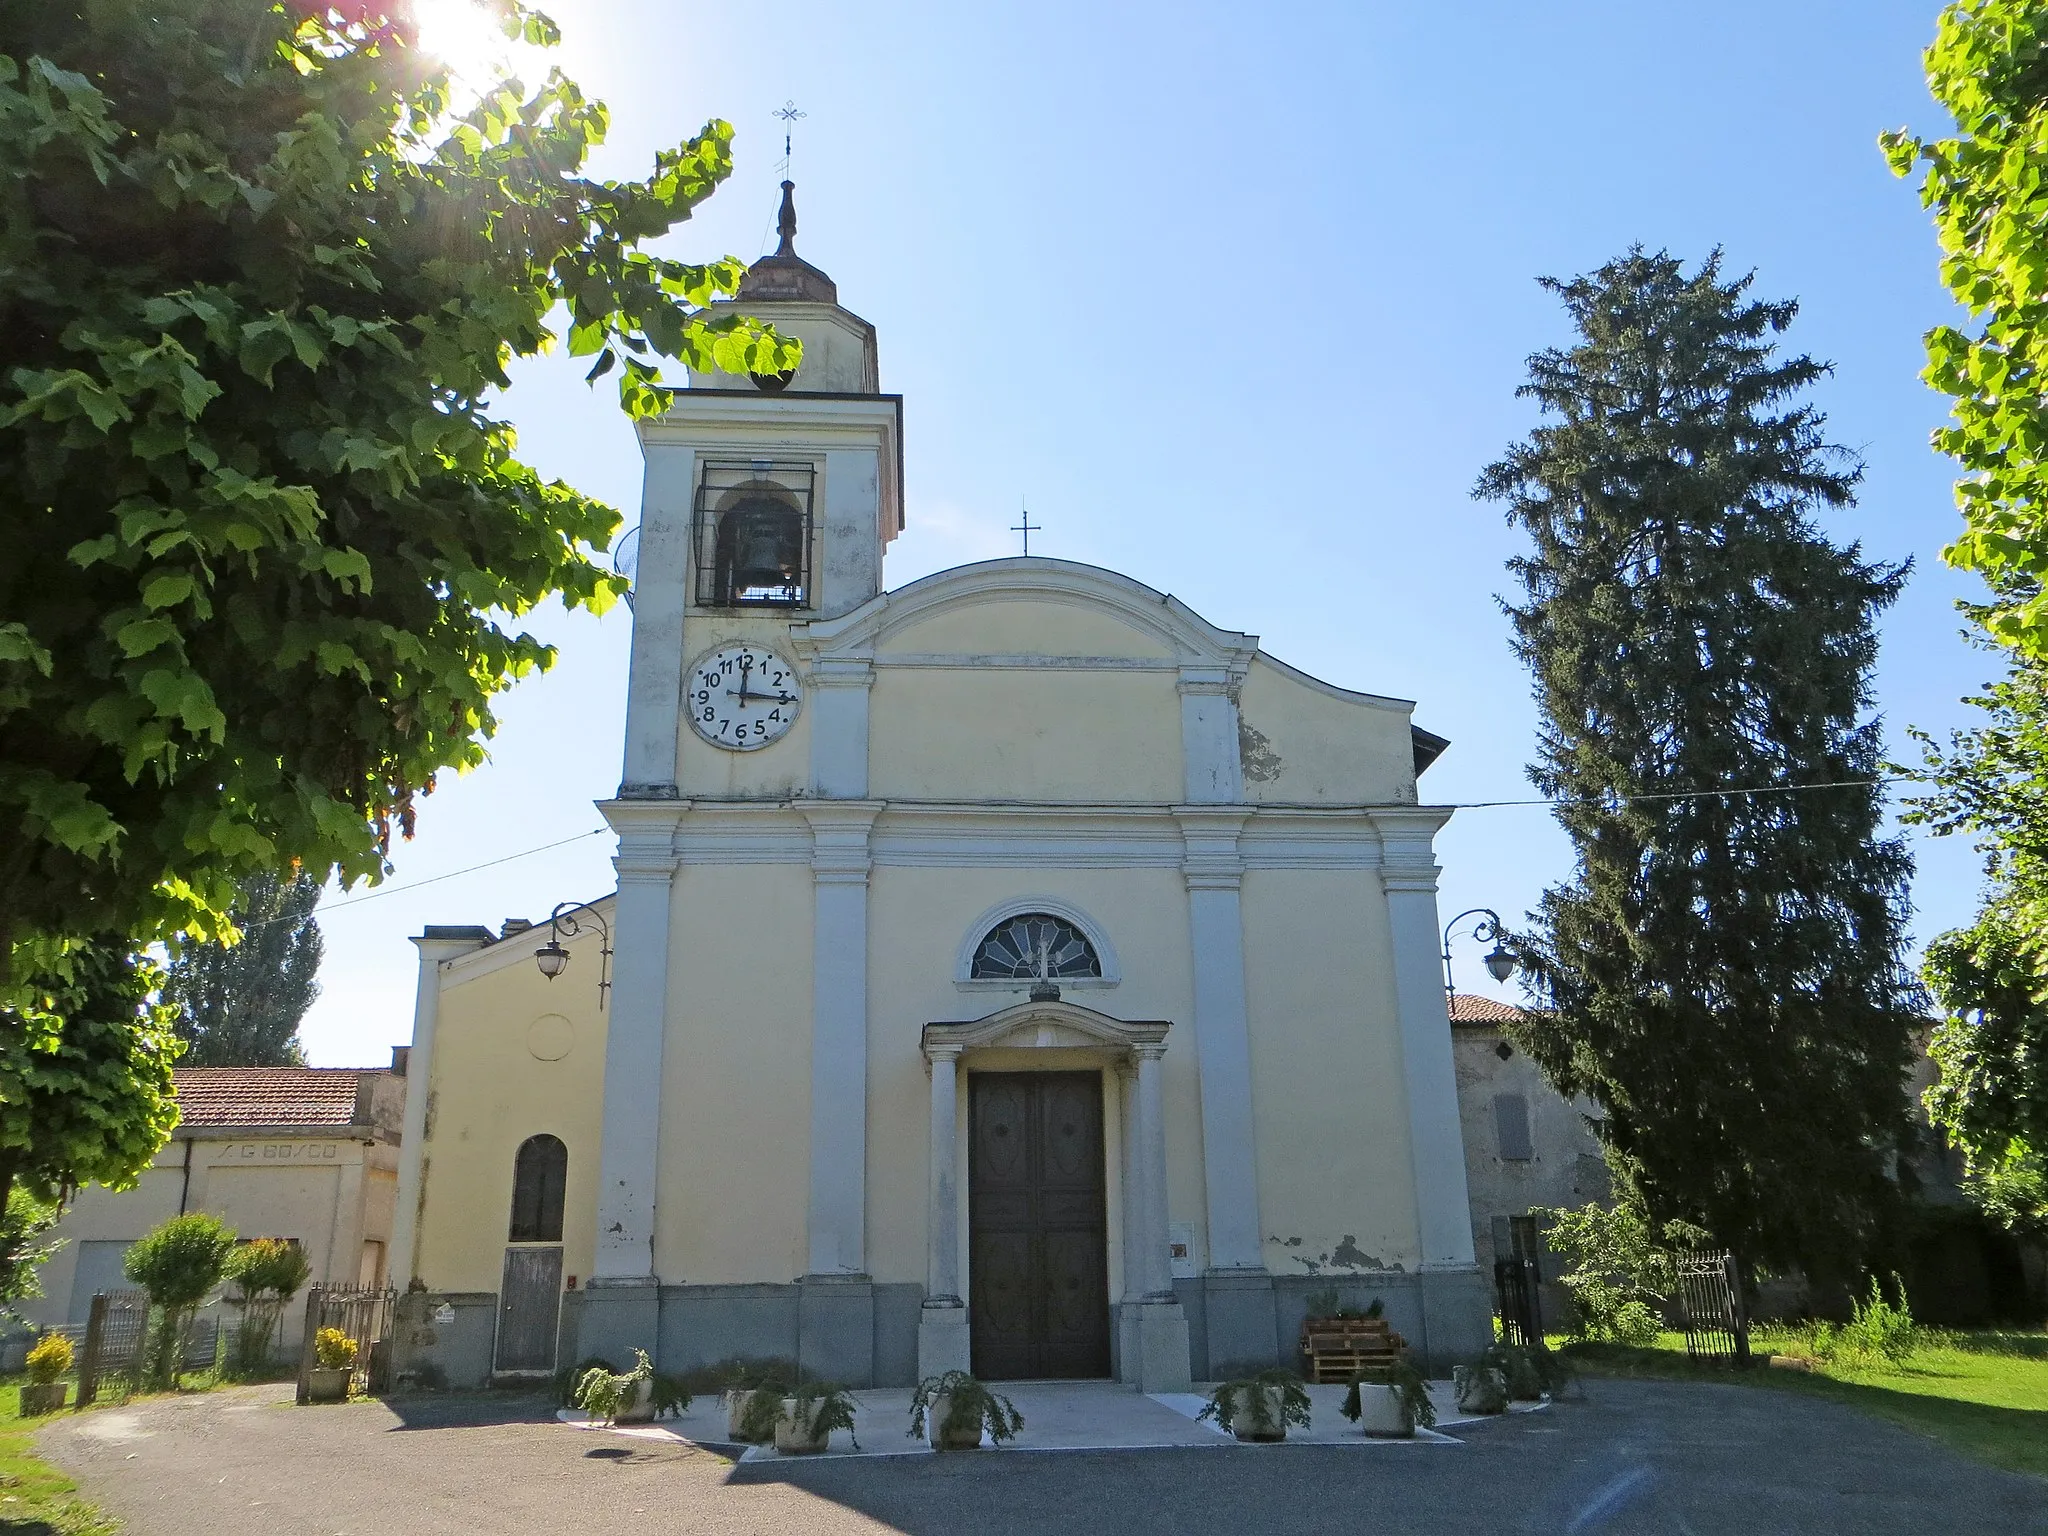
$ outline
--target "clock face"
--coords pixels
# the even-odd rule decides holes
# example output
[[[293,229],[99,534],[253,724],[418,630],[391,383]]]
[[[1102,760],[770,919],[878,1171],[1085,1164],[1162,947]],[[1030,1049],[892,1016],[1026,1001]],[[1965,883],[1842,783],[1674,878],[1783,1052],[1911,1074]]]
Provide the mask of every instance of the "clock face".
[[[686,678],[685,702],[693,728],[710,744],[732,750],[755,750],[776,740],[792,726],[802,705],[801,686],[794,667],[766,647],[738,644],[717,648],[692,663]]]

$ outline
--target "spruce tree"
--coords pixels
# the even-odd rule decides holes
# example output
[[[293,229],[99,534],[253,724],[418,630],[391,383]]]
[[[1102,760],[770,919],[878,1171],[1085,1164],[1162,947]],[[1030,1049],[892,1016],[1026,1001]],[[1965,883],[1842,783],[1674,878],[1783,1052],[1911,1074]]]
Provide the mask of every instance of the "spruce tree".
[[[318,994],[317,975],[323,952],[322,936],[313,915],[322,888],[318,880],[303,871],[295,876],[254,876],[242,882],[234,917],[243,934],[233,946],[187,938],[173,946],[164,996],[177,1010],[177,1033],[190,1043],[180,1065],[205,1067],[304,1065],[305,1057],[297,1036],[298,1025]]]
[[[1918,998],[1901,953],[1911,862],[1901,842],[1882,837],[1881,734],[1869,711],[1876,615],[1896,598],[1907,572],[1828,541],[1813,516],[1852,505],[1861,466],[1824,438],[1824,417],[1802,398],[1827,365],[1776,351],[1797,304],[1750,299],[1751,276],[1723,281],[1718,251],[1689,277],[1676,258],[1637,249],[1584,277],[1550,281],[1579,333],[1575,345],[1534,355],[1525,387],[1546,420],[1480,477],[1478,495],[1503,502],[1534,548],[1511,563],[1522,601],[1506,604],[1544,718],[1531,779],[1550,798],[1577,854],[1575,877],[1546,891],[1521,947],[1540,1012],[1519,1033],[1560,1091],[1594,1097],[1621,1193],[1655,1219],[1696,1222],[1743,1258],[1834,1273],[1864,1253],[1888,1205]]]

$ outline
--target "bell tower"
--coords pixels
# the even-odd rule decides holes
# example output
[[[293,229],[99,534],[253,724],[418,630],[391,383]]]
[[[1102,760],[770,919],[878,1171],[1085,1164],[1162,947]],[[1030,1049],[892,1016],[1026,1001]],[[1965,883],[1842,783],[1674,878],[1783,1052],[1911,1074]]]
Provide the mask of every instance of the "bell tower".
[[[840,304],[835,281],[795,251],[797,225],[793,183],[783,182],[777,249],[751,266],[735,299],[711,305],[711,313],[744,313],[802,342],[801,365],[784,374],[752,375],[693,371],[667,414],[638,425],[645,466],[622,799],[674,799],[686,665],[708,647],[724,643],[765,646],[788,658],[790,626],[844,615],[881,592],[883,550],[901,528],[901,396],[880,393],[874,326]]]

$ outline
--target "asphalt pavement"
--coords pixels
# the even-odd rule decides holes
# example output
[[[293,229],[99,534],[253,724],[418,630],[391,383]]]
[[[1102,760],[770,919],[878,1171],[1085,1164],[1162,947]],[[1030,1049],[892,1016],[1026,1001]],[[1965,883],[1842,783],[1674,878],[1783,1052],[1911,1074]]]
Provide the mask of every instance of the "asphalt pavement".
[[[556,1536],[565,1531],[810,1536],[897,1531],[909,1536],[1228,1532],[1698,1533],[2048,1533],[2048,1481],[1990,1470],[1908,1431],[1813,1398],[1741,1387],[1593,1379],[1550,1411],[1457,1427],[1461,1444],[1210,1446],[1109,1452],[1029,1450],[1029,1429],[1019,1447],[953,1455],[733,1463],[737,1449],[579,1429],[556,1422],[547,1404],[495,1396],[436,1397],[301,1410],[274,1387],[139,1402],[62,1418],[41,1434],[42,1448],[134,1536]],[[702,1410],[685,1423],[710,1427],[715,1416]]]

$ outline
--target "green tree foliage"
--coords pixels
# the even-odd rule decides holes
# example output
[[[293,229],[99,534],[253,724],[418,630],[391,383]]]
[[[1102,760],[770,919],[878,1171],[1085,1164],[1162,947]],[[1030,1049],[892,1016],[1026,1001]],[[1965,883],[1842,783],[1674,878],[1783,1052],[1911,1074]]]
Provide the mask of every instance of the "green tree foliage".
[[[1558,1279],[1574,1302],[1573,1331],[1578,1337],[1641,1346],[1652,1344],[1662,1327],[1662,1312],[1677,1286],[1676,1252],[1710,1242],[1708,1232],[1676,1219],[1655,1230],[1638,1207],[1627,1203],[1611,1208],[1592,1203],[1580,1208],[1536,1208],[1530,1213],[1544,1223],[1544,1246],[1564,1265]]]
[[[1992,1216],[2015,1229],[2048,1233],[2048,997],[2038,905],[2026,911],[2009,901],[1990,907],[1971,928],[1944,934],[1929,946],[1923,972],[1948,1017],[1933,1033],[1929,1050],[1939,1076],[1923,1097],[1932,1120],[1966,1156],[1966,1188]]]
[[[71,945],[27,987],[14,989],[21,1001],[0,1007],[0,1205],[18,1184],[45,1201],[88,1181],[128,1189],[167,1138],[178,1117],[172,1090],[172,1065],[182,1047],[172,1030],[170,1011],[154,1000],[162,975],[151,963],[117,945]]]
[[[126,1278],[148,1292],[153,1314],[144,1351],[144,1379],[160,1389],[172,1388],[195,1311],[222,1282],[238,1234],[213,1214],[191,1213],[167,1219],[135,1242],[123,1257]]]
[[[2048,362],[2048,178],[2043,177],[2043,135],[2048,132],[2048,11],[2035,0],[1961,0],[1944,11],[1925,59],[1930,91],[1956,122],[1955,135],[1926,141],[1900,131],[1883,136],[1892,167],[1904,176],[1923,163],[1922,198],[1934,215],[1942,252],[1941,274],[1951,293],[1976,321],[1974,332],[1944,325],[1928,332],[1926,380],[1953,401],[1954,422],[1934,436],[1936,447],[1955,458],[1965,472],[1956,489],[1966,528],[1944,554],[1950,564],[1983,574],[1995,596],[1982,616],[1990,633],[2038,664],[2048,659]]]
[[[1876,613],[1895,598],[1905,574],[1830,543],[1813,524],[1814,509],[1850,505],[1859,470],[1823,439],[1823,417],[1798,398],[1826,369],[1775,349],[1797,306],[1748,298],[1749,277],[1723,281],[1718,254],[1689,276],[1674,258],[1637,249],[1586,277],[1552,282],[1579,333],[1576,345],[1534,355],[1526,387],[1547,419],[1480,478],[1478,494],[1503,501],[1534,547],[1511,564],[1523,599],[1507,608],[1544,717],[1532,782],[1554,799],[1577,856],[1576,877],[1547,891],[1520,948],[1542,1008],[1516,1034],[1562,1092],[1594,1097],[1620,1190],[1655,1225],[1680,1218],[1707,1228],[1751,1262],[1848,1263],[1884,1207],[1903,1111],[1915,992],[1900,957],[1910,863],[1901,843],[1880,838],[1879,729],[1866,715]]]
[[[2042,175],[2048,120],[2048,13],[2030,0],[1965,0],[1944,10],[1925,62],[1930,89],[1957,125],[1955,135],[1924,141],[1902,132],[1885,135],[1884,146],[1899,175],[1924,165],[1921,190],[1940,234],[1943,279],[1974,323],[1929,331],[1927,382],[1952,400],[1953,420],[1934,440],[1963,470],[1956,489],[1965,529],[1943,556],[1986,579],[1990,600],[1964,609],[2007,663],[2007,674],[1976,700],[1989,720],[1940,747],[1926,741],[1930,790],[1912,814],[1939,832],[1970,832],[1987,856],[1992,889],[1976,923],[1930,944],[1923,973],[1948,1016],[1931,1043],[1940,1078],[1926,1096],[1930,1115],[1967,1158],[1967,1188],[1992,1216],[2017,1229],[2048,1230],[2048,725],[2048,357],[2048,182]]]
[[[239,874],[291,866],[372,878],[439,773],[480,762],[496,692],[553,657],[515,622],[546,598],[601,610],[619,587],[592,559],[618,527],[616,512],[526,467],[489,403],[511,360],[547,349],[559,308],[570,350],[616,378],[624,408],[641,416],[666,406],[658,358],[764,373],[793,365],[796,345],[704,304],[737,290],[741,262],[686,263],[646,253],[730,174],[731,127],[715,120],[634,182],[581,175],[608,115],[557,71],[533,90],[508,81],[453,115],[446,72],[416,49],[410,0],[99,0],[87,5],[0,0],[0,548],[0,982],[81,929],[153,939],[218,929]],[[496,0],[509,28],[548,45],[553,24]]]
[[[189,1044],[182,1065],[201,1067],[304,1065],[305,1056],[297,1036],[298,1026],[319,992],[316,979],[322,958],[323,940],[313,916],[322,883],[309,873],[280,877],[266,873],[243,878],[231,916],[241,936],[234,944],[187,935],[172,942],[163,999],[177,1010],[177,1031]]]
[[[38,1268],[62,1244],[62,1240],[48,1241],[42,1236],[56,1223],[61,1209],[55,1201],[42,1200],[25,1187],[17,1185],[10,1190],[0,1211],[0,1321],[23,1321],[13,1304],[43,1295]]]

